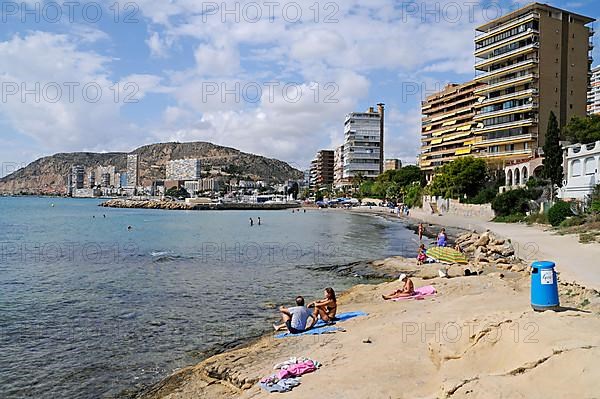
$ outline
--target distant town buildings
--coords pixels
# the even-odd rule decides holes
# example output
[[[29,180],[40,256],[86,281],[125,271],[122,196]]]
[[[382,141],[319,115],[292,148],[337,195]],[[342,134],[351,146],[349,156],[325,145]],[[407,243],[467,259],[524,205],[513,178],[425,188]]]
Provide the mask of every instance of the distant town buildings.
[[[188,181],[197,180],[201,178],[201,164],[200,160],[196,159],[183,159],[179,160],[173,160],[168,162],[166,166],[166,180],[179,180]]]
[[[330,150],[320,150],[317,154],[315,159],[311,163],[311,187],[321,187],[333,184],[334,176],[334,151]]]
[[[588,92],[588,96],[587,111],[589,115],[600,115],[600,64],[591,70],[590,87]]]
[[[402,161],[398,159],[386,159],[384,163],[384,172],[390,170],[398,170],[402,168]]]
[[[216,179],[212,178],[207,178],[191,181],[185,181],[183,186],[189,194],[193,196],[197,193],[211,192],[215,192],[220,190],[221,186],[220,182]]]
[[[384,104],[378,104],[377,112],[372,106],[367,112],[353,112],[346,116],[344,128],[343,166],[343,180],[350,181],[358,175],[362,175],[365,178],[376,178],[379,174],[383,173],[384,111]]]
[[[76,190],[84,188],[85,170],[83,166],[79,165],[75,165],[71,167],[70,172],[67,179],[67,191],[68,195],[72,195]]]
[[[448,84],[442,91],[428,96],[422,105],[421,156],[419,160],[420,167],[424,172],[427,181],[431,181],[435,170],[459,156],[473,154],[478,151],[474,148],[477,139],[473,130],[476,126],[474,119],[475,113],[475,106],[485,97],[475,95],[475,90],[484,85],[473,81],[462,84]]]

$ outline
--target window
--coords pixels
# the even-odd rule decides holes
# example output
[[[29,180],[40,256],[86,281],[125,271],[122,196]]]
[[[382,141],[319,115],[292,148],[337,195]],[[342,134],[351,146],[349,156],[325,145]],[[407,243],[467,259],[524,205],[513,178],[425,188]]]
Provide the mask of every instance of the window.
[[[573,109],[573,104],[569,104],[569,108],[572,109]]]
[[[595,160],[595,158],[591,157],[589,157],[585,159],[585,166],[584,171],[585,169],[585,175],[594,175],[596,171],[595,164],[594,166]]]
[[[579,160],[575,160],[572,164],[572,171],[571,176],[573,177],[577,177],[581,176],[581,161]]]

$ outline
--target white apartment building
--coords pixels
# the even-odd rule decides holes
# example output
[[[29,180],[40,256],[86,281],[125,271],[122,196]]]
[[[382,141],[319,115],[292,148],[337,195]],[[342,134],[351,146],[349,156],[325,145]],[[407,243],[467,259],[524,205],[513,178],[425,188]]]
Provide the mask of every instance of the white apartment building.
[[[600,184],[600,141],[588,144],[577,144],[569,146],[565,148],[565,157],[564,170],[565,180],[558,196],[565,199],[571,199],[584,200],[593,190],[596,185]]]
[[[588,102],[587,107],[588,115],[600,115],[600,64],[591,70],[590,85],[588,93]]]
[[[170,181],[174,181],[178,180],[182,181],[191,180],[199,180],[201,177],[201,164],[200,160],[196,159],[182,159],[180,160],[173,160],[168,162],[166,166],[166,180]]]
[[[343,179],[349,181],[359,174],[367,178],[375,178],[383,172],[383,150],[384,128],[384,104],[378,104],[378,112],[372,107],[366,112],[354,112],[346,116],[344,133],[345,139],[343,147]]]

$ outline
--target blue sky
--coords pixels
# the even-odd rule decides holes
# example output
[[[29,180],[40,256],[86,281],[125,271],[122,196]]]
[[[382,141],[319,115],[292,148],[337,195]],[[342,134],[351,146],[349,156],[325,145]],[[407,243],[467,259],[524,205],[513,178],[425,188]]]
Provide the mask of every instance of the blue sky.
[[[440,1],[404,2],[388,0],[302,1],[231,1],[203,2],[191,0],[116,2],[54,2],[29,0],[24,3],[1,1],[0,60],[0,176],[39,158],[59,152],[84,151],[130,151],[141,145],[157,142],[205,140],[284,160],[299,168],[304,168],[317,150],[336,146],[342,142],[344,114],[383,102],[387,105],[386,157],[414,163],[418,152],[421,97],[451,82],[463,82],[474,77],[473,39],[476,26],[527,3],[523,1]],[[597,18],[600,12],[597,0],[549,1],[552,5]],[[593,55],[600,60],[597,47]]]

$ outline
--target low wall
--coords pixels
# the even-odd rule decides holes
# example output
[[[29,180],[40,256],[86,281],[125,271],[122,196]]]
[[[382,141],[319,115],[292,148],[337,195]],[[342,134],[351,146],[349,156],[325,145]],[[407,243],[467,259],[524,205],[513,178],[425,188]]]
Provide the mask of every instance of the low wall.
[[[423,199],[423,210],[426,212],[435,213],[443,215],[451,215],[481,219],[486,221],[494,218],[495,214],[491,207],[491,204],[484,204],[480,205],[472,204],[463,204],[456,200],[444,199],[440,197],[425,196]]]

